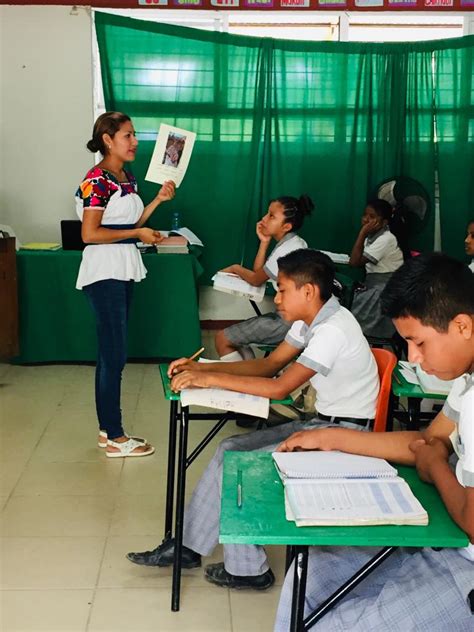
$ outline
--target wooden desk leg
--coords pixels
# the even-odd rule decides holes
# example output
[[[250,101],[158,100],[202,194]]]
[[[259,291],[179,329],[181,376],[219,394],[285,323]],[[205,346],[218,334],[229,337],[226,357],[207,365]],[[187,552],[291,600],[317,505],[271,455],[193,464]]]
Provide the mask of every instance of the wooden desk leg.
[[[376,555],[355,574],[340,588],[335,592],[304,620],[303,627],[294,630],[297,632],[306,632],[316,623],[354,588],[396,550],[398,547],[389,546],[384,548]],[[295,592],[293,592],[293,599],[295,596]]]
[[[166,507],[165,514],[165,523],[164,540],[168,539],[172,537],[173,506],[174,500],[174,484],[175,470],[176,448],[176,440],[178,417],[177,413],[178,405],[177,400],[170,400],[169,430],[168,464],[167,475]]]
[[[183,523],[186,474],[186,461],[189,415],[189,408],[181,406],[181,418],[178,453],[177,490],[175,524],[175,540],[172,590],[172,611],[179,611],[180,599],[180,585],[181,575],[182,553]]]
[[[308,557],[308,546],[295,546],[294,573],[294,577],[290,628],[290,632],[303,632],[304,628],[304,604],[306,588],[307,569]]]

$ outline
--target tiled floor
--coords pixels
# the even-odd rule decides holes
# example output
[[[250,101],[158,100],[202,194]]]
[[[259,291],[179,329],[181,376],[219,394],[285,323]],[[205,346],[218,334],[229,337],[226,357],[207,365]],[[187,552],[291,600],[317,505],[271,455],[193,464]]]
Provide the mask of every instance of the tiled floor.
[[[283,575],[284,551],[276,547],[269,550],[272,568],[277,576],[277,585],[265,592],[233,592],[212,586],[203,579],[202,570],[184,571],[181,612],[170,612],[171,569],[153,569],[136,566],[125,560],[126,551],[153,548],[162,538],[167,446],[168,407],[163,398],[156,367],[151,364],[131,364],[126,367],[123,384],[123,409],[127,431],[146,437],[158,448],[153,456],[140,459],[110,460],[94,445],[97,437],[93,397],[93,367],[84,365],[20,366],[0,365],[0,472],[1,544],[0,579],[1,585],[0,632],[152,631],[263,632],[271,630]],[[212,444],[189,469],[187,492],[191,492],[213,449]],[[190,445],[194,444],[208,424],[204,422],[191,426]],[[218,439],[236,432],[235,424],[231,423],[221,432]],[[218,549],[210,560],[220,562],[223,553]]]

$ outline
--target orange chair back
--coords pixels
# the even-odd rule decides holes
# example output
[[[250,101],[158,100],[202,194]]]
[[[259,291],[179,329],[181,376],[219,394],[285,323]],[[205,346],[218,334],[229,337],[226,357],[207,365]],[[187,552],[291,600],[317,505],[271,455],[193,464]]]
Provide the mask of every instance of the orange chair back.
[[[380,383],[380,389],[377,401],[375,420],[373,430],[376,432],[382,432],[386,430],[386,426],[391,389],[392,373],[397,363],[397,359],[394,353],[385,349],[377,348],[371,348],[372,352],[375,358],[377,364]]]

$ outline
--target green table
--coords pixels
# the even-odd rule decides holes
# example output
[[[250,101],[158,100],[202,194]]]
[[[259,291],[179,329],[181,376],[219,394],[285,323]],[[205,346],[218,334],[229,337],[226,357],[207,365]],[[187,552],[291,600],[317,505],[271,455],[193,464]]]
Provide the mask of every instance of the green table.
[[[414,468],[397,466],[398,472],[407,482],[429,515],[429,526],[402,526],[390,525],[378,526],[299,527],[285,518],[283,486],[274,466],[271,454],[256,452],[226,452],[224,459],[224,466],[220,534],[220,543],[297,546],[298,556],[295,577],[293,600],[292,630],[299,632],[308,629],[398,547],[463,547],[468,545],[468,537],[451,519],[435,487],[421,481]],[[369,563],[303,622],[303,609],[308,546],[368,546],[384,547]],[[238,508],[237,497],[238,470],[242,471],[242,506]]]
[[[420,410],[421,400],[425,398],[434,399],[442,401],[446,399],[448,395],[434,392],[426,392],[418,385],[412,384],[406,380],[401,372],[399,363],[397,364],[392,374],[392,393],[397,398],[406,396],[408,404],[407,408],[408,424],[408,429],[418,429],[421,416]],[[394,404],[392,400],[390,414],[390,424],[393,419],[394,413]],[[434,416],[431,412],[425,414],[431,418]]]
[[[96,335],[93,315],[84,293],[75,289],[77,275],[82,255],[79,251],[59,251],[50,252],[19,251],[17,256],[20,327],[20,354],[14,361],[18,363],[65,361],[94,361],[96,357]],[[202,272],[202,268],[194,255],[152,254],[142,255],[148,273],[146,279],[135,285],[130,316],[128,353],[130,358],[173,358],[191,354],[201,346],[201,337],[198,307],[197,279]]]
[[[249,417],[240,414],[223,411],[215,413],[209,412],[202,413],[190,412],[188,406],[181,406],[180,394],[171,390],[170,380],[167,374],[169,364],[162,364],[158,366],[165,399],[170,402],[168,454],[164,541],[173,537],[172,527],[174,500],[176,494],[176,504],[174,538],[175,539],[171,607],[173,611],[178,611],[180,602],[181,568],[181,557],[183,533],[184,505],[186,478],[186,470],[226,423],[231,419],[236,420]],[[216,423],[188,456],[187,449],[189,422],[194,420],[216,420]],[[292,405],[293,400],[290,396],[282,400],[271,400],[272,404]],[[178,457],[176,464],[176,442],[178,425],[180,427]],[[177,480],[175,490],[175,471]]]

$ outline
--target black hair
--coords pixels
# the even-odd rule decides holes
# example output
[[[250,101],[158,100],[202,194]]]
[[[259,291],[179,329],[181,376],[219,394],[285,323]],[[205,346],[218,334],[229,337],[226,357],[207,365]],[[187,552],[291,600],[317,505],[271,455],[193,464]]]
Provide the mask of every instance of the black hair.
[[[405,260],[410,257],[410,250],[407,241],[407,228],[406,219],[402,207],[398,205],[394,208],[385,200],[377,198],[373,198],[367,201],[366,206],[372,208],[379,217],[384,220],[387,220],[390,231],[396,238],[398,245],[402,252]]]
[[[286,222],[290,223],[294,231],[298,230],[303,224],[304,218],[311,213],[314,208],[314,204],[311,198],[307,194],[303,194],[298,198],[290,196],[282,196],[270,201],[280,203],[284,208],[284,214]]]
[[[279,271],[292,280],[298,288],[307,283],[318,286],[320,293],[321,300],[325,302],[334,294],[338,295],[338,288],[340,291],[341,286],[335,279],[335,268],[331,259],[325,254],[319,251],[312,249],[305,248],[295,250],[277,259],[277,262]]]
[[[392,318],[412,317],[418,319],[423,325],[432,327],[441,332],[446,332],[450,322],[456,315],[462,314],[474,315],[474,275],[465,264],[442,253],[431,253],[417,256],[404,263],[391,277],[381,295],[382,312]]]
[[[88,141],[86,147],[93,153],[100,151],[103,156],[108,152],[103,139],[103,134],[108,134],[112,139],[123,123],[131,120],[129,116],[120,112],[110,112],[106,112],[99,116],[96,121],[93,128],[92,139]]]

